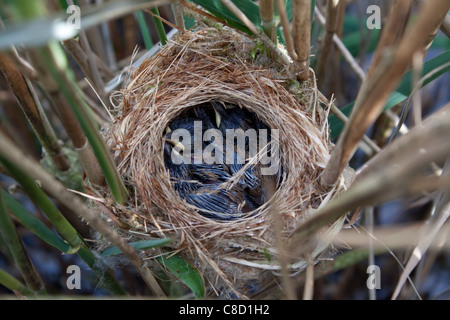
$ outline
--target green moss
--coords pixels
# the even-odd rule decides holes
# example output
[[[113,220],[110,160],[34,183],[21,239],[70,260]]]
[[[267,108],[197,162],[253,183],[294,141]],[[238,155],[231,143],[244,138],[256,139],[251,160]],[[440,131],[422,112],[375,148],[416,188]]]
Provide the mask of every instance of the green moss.
[[[52,158],[47,154],[40,161],[42,166],[64,184],[67,188],[80,191],[84,191],[82,176],[83,178],[83,170],[79,161],[77,153],[72,149],[68,147],[62,147],[62,151],[69,161],[71,167],[66,171],[61,171],[57,169],[54,165]]]

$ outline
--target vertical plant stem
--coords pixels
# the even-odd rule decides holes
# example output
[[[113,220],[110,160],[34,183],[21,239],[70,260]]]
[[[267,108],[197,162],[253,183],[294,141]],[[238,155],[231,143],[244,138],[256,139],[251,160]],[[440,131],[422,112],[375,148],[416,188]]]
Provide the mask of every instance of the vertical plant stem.
[[[338,0],[327,0],[327,11],[326,20],[325,35],[322,43],[320,52],[320,56],[316,72],[319,83],[323,83],[323,79],[325,78],[324,71],[327,64],[329,55],[333,49],[332,45],[333,43],[333,36],[336,32],[338,27],[339,8],[342,1]]]
[[[104,176],[92,149],[75,115],[61,91],[52,91],[49,95],[56,111],[76,151],[77,151],[80,162],[90,182],[97,185],[102,185],[104,182]]]
[[[178,28],[183,31],[185,30],[185,24],[184,20],[183,7],[180,1],[175,1],[172,5],[172,9],[174,14],[175,22]]]
[[[364,213],[365,211],[366,224],[368,232],[372,235],[374,231],[374,210],[373,206],[370,206],[365,208]],[[368,250],[369,248],[368,258],[368,262],[369,266],[371,266],[375,264],[375,254],[374,249],[373,238],[369,236]],[[368,288],[369,292],[369,299],[372,300],[376,300],[376,289],[374,288]]]
[[[135,14],[137,14],[137,19],[138,23],[143,39],[146,50],[150,50],[153,46],[153,43],[150,34],[144,15],[142,11],[139,11]]]
[[[104,180],[104,177],[102,172],[85,135],[74,113],[55,80],[51,76],[48,69],[44,64],[37,49],[29,49],[28,52],[39,76],[40,83],[43,89],[47,92],[52,104],[62,123],[75,149],[79,154],[79,160],[90,182],[99,185],[103,184]]]
[[[104,99],[106,98],[104,90],[104,84],[99,71],[98,66],[96,62],[95,55],[91,49],[91,46],[85,31],[81,28],[79,31],[79,37],[81,45],[86,52],[87,60],[92,78],[94,82],[95,87],[99,94],[106,104],[109,104],[108,100]],[[68,5],[73,5],[73,0],[67,0]],[[102,43],[100,34],[96,39],[100,43]],[[102,53],[104,53],[102,56],[106,59],[106,54],[102,46]]]
[[[82,97],[81,89],[77,85],[73,71],[69,66],[69,62],[62,49],[59,43],[52,42],[47,45],[36,50],[32,50],[34,57],[33,61],[38,63],[41,72],[47,76],[46,80],[50,82],[52,87],[52,92],[61,91],[64,97],[77,119],[92,148],[92,150],[102,170],[105,179],[115,200],[121,204],[125,203],[128,197],[128,193],[116,169],[112,159],[97,130],[98,130],[94,122],[91,118],[91,111]],[[19,12],[22,17],[33,18],[40,16],[35,12],[41,13],[43,17],[46,13],[45,8],[41,2],[32,2],[39,7],[39,11],[30,11],[25,2],[21,1],[17,6]],[[91,167],[95,168],[96,164],[93,156],[85,158],[94,163]],[[91,156],[92,152],[83,144],[83,151],[88,153]],[[91,166],[84,164],[84,167],[87,173]],[[97,174],[94,178],[100,177],[99,181],[102,176]]]
[[[90,48],[89,51],[97,54],[104,61],[108,61],[108,55],[105,50],[107,49],[104,45],[103,37],[100,31],[100,26],[95,26],[90,28],[82,28],[81,30],[89,44],[92,46],[92,52]],[[78,0],[77,3],[81,8],[81,11],[88,10],[91,5],[90,1],[86,0]],[[67,0],[69,5],[74,0]]]
[[[19,103],[19,105],[24,113],[42,145],[47,152],[52,158],[54,163],[58,170],[64,171],[68,169],[70,165],[67,159],[63,153],[59,144],[57,138],[44,113],[39,110],[27,84],[26,80],[17,68],[5,53],[0,53],[0,69],[3,73],[9,84]]]
[[[293,22],[293,36],[294,48],[297,55],[297,62],[298,72],[297,76],[300,81],[306,81],[309,77],[309,64],[310,48],[311,26],[311,0],[292,0]]]
[[[333,36],[333,41],[334,43],[350,66],[361,80],[364,80],[366,76],[364,70],[360,67],[358,63],[343,43],[341,39],[335,34]],[[326,24],[325,17],[321,14],[320,10],[316,7],[315,13],[320,24],[324,25]]]
[[[0,191],[0,226],[1,234],[14,260],[15,264],[20,271],[26,284],[33,292],[40,293],[46,292],[41,278],[31,262],[26,252],[22,242],[18,235],[15,227],[7,210],[7,207],[2,193]]]
[[[276,40],[274,32],[275,23],[274,16],[274,0],[260,0],[259,3],[259,8],[260,16],[262,23],[262,27],[265,34],[275,42]]]
[[[313,260],[310,254],[308,254],[307,259],[307,266],[305,274],[305,280],[303,296],[303,300],[311,300],[313,299],[314,287],[314,265],[312,261]]]
[[[153,20],[155,24],[158,35],[162,46],[164,46],[167,42],[168,41],[167,38],[162,21],[159,19],[158,18],[160,15],[159,11],[157,7],[153,7],[149,10],[156,16],[153,16]]]
[[[287,299],[292,300],[296,300],[296,288],[295,283],[291,281],[288,268],[289,264],[290,253],[287,246],[284,242],[282,233],[283,227],[283,221],[275,214],[279,212],[277,211],[278,204],[276,200],[272,202],[270,211],[271,213],[272,223],[275,235],[275,244],[278,252],[278,256],[279,262],[281,269],[281,282],[284,294]],[[276,189],[269,184],[266,184],[266,186],[273,190],[269,190],[269,194],[273,194]]]
[[[284,34],[286,48],[292,60],[296,61],[298,58],[297,53],[295,52],[292,35],[291,34],[289,22],[286,11],[285,5],[283,0],[276,0],[276,4],[277,8],[279,14],[283,29],[283,36]]]
[[[115,200],[121,204],[125,203],[128,197],[128,193],[116,169],[113,161],[97,130],[97,126],[92,119],[91,111],[82,97],[80,89],[74,80],[73,72],[68,68],[66,59],[59,45],[54,42],[52,47],[48,46],[39,50],[40,55],[43,62],[47,67],[54,80],[57,82],[62,93],[76,117],[92,148],[96,158],[104,174],[107,183]]]

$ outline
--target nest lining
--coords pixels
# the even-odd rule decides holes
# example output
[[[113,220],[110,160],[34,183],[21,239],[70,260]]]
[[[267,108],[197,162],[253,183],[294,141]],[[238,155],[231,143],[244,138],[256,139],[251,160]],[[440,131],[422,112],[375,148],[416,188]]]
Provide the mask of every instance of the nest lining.
[[[252,261],[266,261],[268,266],[267,251],[275,255],[272,214],[276,214],[282,221],[283,234],[287,235],[334,190],[323,190],[318,181],[321,173],[329,158],[329,147],[325,119],[311,115],[307,106],[298,101],[307,101],[315,94],[308,84],[294,94],[288,90],[289,82],[281,70],[268,61],[264,52],[258,52],[258,43],[229,29],[204,28],[194,32],[183,33],[167,44],[158,54],[144,62],[133,74],[128,84],[121,92],[122,100],[114,122],[107,129],[106,139],[120,171],[134,193],[127,210],[117,210],[117,217],[152,236],[169,237],[176,240],[173,248],[181,251],[200,269],[205,269],[207,278],[209,270],[211,283],[218,275],[228,286],[236,287],[239,279],[250,279],[256,277],[260,270],[265,268],[263,263],[257,269]],[[279,129],[279,147],[284,176],[272,199],[261,207],[256,214],[229,221],[219,221],[208,218],[198,213],[198,209],[184,201],[173,188],[170,176],[164,165],[163,146],[164,131],[168,124],[185,110],[212,101],[220,101],[250,110],[272,129]],[[271,212],[271,205],[276,202],[276,213]]]

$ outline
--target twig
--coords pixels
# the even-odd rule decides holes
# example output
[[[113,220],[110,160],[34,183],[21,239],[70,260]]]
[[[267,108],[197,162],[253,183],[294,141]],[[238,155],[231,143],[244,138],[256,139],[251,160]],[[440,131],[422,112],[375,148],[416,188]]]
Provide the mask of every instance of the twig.
[[[298,59],[297,53],[295,51],[293,41],[291,34],[289,22],[286,11],[284,1],[282,0],[276,0],[276,4],[282,25],[286,48],[292,60],[294,60],[294,61]]]

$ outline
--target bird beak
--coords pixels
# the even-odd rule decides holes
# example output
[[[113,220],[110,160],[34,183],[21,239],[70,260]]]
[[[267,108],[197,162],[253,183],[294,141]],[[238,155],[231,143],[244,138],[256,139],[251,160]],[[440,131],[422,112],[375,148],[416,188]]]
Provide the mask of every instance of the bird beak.
[[[165,132],[166,134],[172,132],[172,131],[168,125],[165,130]]]
[[[219,128],[221,123],[221,116],[215,109],[215,116],[216,124],[217,128]]]
[[[173,146],[178,148],[178,150],[180,150],[184,151],[185,147],[184,146],[181,142],[172,140],[167,138],[166,137],[165,141],[173,145]]]
[[[217,110],[213,102],[213,107],[215,114],[215,119],[217,128],[219,128],[221,123],[221,116],[219,112]]]

